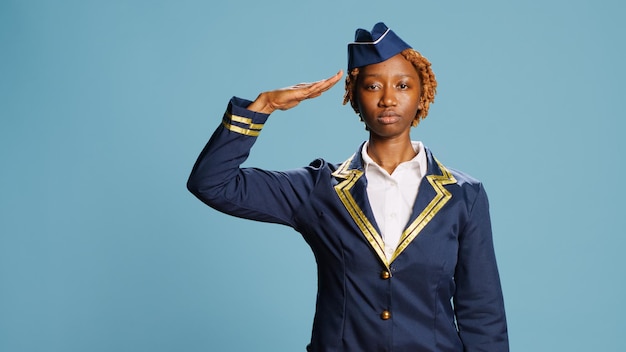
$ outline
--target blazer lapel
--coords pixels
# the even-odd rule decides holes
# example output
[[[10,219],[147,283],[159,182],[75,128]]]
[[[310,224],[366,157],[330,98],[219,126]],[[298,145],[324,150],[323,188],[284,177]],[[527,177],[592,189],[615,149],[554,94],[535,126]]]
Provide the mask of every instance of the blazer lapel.
[[[436,160],[430,151],[426,149],[428,164],[428,170],[421,182],[411,218],[401,237],[399,244],[391,260],[386,259],[384,241],[375,222],[373,213],[367,197],[366,187],[367,183],[364,174],[362,162],[358,152],[342,164],[332,175],[338,179],[338,184],[334,186],[339,198],[358,227],[383,264],[388,268],[393,260],[398,257],[451,198],[452,194],[444,186],[457,182],[452,173]]]
[[[374,219],[374,216],[367,195],[366,189],[367,183],[365,178],[361,159],[358,152],[342,164],[332,175],[338,179],[338,184],[334,188],[339,198],[358,227],[383,264],[389,269],[389,262],[384,251],[384,242]]]
[[[451,193],[443,186],[456,183],[457,181],[447,168],[444,167],[432,154],[430,150],[426,149],[428,164],[428,168],[427,173],[422,180],[420,184],[417,198],[414,206],[412,215],[405,230],[404,230],[396,250],[391,260],[392,261],[406,249],[406,248],[420,233],[423,229],[437,214],[452,197]]]

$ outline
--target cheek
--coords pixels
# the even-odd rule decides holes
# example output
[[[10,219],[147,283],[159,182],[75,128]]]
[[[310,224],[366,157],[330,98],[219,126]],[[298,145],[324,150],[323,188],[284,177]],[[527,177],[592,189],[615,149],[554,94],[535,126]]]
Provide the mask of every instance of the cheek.
[[[362,110],[362,106],[361,101],[359,94],[357,90],[354,90],[352,94],[351,104],[355,107],[360,111]]]
[[[372,105],[371,103],[371,99],[368,99],[368,97],[363,98],[362,96],[357,93],[355,97],[355,105],[357,106],[360,113],[365,113],[369,110],[371,110]]]
[[[413,110],[417,110],[421,109],[421,105],[420,98],[419,94],[408,94],[403,97],[403,101],[405,105],[406,106]]]

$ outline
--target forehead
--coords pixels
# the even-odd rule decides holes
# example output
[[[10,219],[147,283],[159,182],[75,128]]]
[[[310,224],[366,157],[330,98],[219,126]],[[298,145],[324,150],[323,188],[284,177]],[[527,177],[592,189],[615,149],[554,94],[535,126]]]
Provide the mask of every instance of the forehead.
[[[382,62],[374,64],[367,65],[360,68],[359,75],[366,76],[406,76],[419,78],[418,72],[411,62],[407,60],[404,56],[398,54]]]

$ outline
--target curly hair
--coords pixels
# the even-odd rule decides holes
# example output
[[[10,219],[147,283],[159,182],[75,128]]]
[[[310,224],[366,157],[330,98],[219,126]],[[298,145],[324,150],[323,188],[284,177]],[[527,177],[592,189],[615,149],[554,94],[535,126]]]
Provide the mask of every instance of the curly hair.
[[[434,102],[436,92],[437,82],[434,74],[431,68],[431,64],[427,59],[414,49],[404,49],[401,53],[404,58],[411,62],[417,71],[421,82],[421,86],[422,90],[420,100],[422,108],[418,111],[412,126],[417,126],[418,123],[427,116],[429,110],[430,104]],[[356,83],[358,79],[359,72],[359,68],[355,68],[350,71],[345,80],[345,92],[343,100],[344,105],[349,102],[356,113],[359,114],[358,106],[355,97]]]

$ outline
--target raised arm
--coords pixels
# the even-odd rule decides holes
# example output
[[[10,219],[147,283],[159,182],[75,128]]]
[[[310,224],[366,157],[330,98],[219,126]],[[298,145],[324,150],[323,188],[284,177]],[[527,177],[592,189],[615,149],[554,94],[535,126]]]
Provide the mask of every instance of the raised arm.
[[[197,197],[208,205],[220,211],[236,216],[260,221],[280,223],[293,226],[292,220],[294,211],[298,209],[309,193],[314,183],[315,168],[310,167],[281,172],[263,170],[255,168],[241,168],[240,166],[247,158],[252,147],[263,127],[270,113],[278,109],[285,110],[295,106],[305,99],[317,97],[337,83],[342,75],[342,71],[327,79],[311,83],[305,83],[286,88],[261,93],[254,102],[238,98],[232,98],[225,113],[222,121],[203,150],[195,164],[187,184],[188,189]]]

